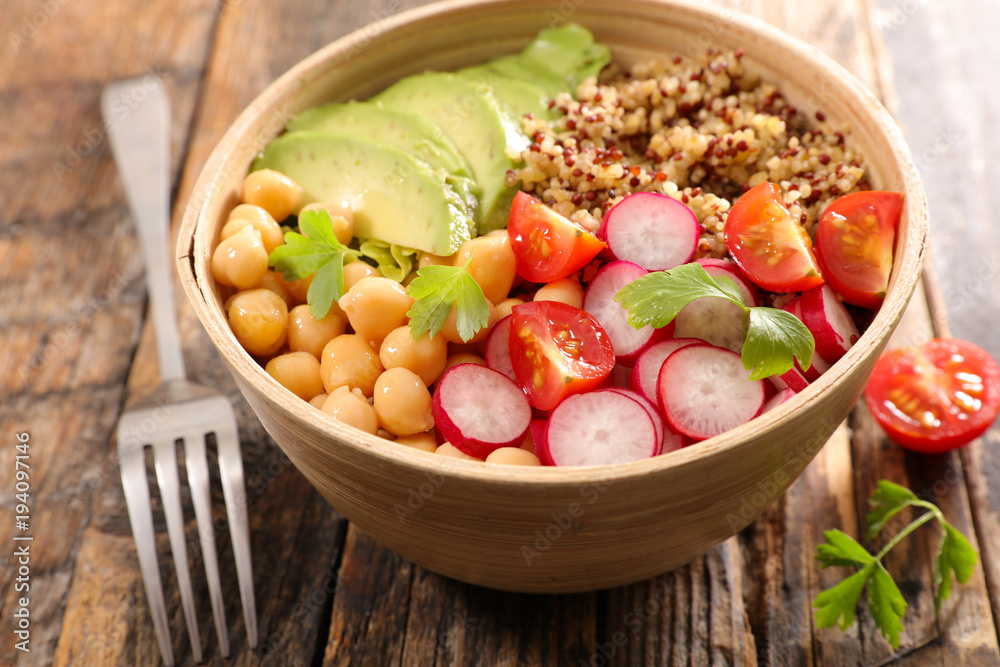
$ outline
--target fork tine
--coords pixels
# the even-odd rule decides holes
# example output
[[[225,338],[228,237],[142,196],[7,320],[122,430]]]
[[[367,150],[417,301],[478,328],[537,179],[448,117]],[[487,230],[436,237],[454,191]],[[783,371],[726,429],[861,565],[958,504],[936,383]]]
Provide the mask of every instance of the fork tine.
[[[249,644],[252,649],[256,647],[258,638],[247,509],[247,499],[245,490],[243,466],[236,421],[233,412],[230,410],[217,415],[218,423],[215,430],[222,483],[238,577]]]
[[[154,460],[175,568],[181,595],[183,609],[195,662],[202,662],[200,636],[198,631],[185,538],[184,523],[180,500],[180,488],[176,454],[176,442],[172,440],[160,440],[154,442]]]
[[[215,624],[222,655],[228,658],[230,650],[221,587],[214,533],[214,525],[211,513],[209,476],[204,433],[198,432],[185,437],[184,443],[187,473],[197,522]]]
[[[121,435],[123,429],[119,429],[118,453],[124,492],[146,594],[163,661],[167,667],[174,667],[174,659],[158,563],[152,513],[143,446],[134,441],[128,442]]]

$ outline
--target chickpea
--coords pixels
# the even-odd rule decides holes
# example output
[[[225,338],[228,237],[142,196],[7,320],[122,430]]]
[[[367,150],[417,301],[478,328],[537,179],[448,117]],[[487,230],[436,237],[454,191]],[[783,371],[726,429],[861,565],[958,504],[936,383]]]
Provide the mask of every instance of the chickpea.
[[[326,391],[331,394],[337,388],[343,386],[360,389],[365,396],[372,396],[376,381],[383,369],[376,352],[366,340],[354,334],[344,334],[329,341],[323,349],[320,360],[321,364],[320,374]]]
[[[483,357],[467,352],[461,352],[459,353],[453,354],[447,358],[442,374],[454,366],[465,363],[471,363],[484,366],[488,365]]]
[[[431,395],[425,383],[415,373],[405,368],[399,367],[386,370],[379,377],[375,384],[373,405],[381,427],[398,436],[411,435],[428,430],[434,426],[431,405]]]
[[[340,300],[340,305],[357,334],[369,341],[380,343],[390,331],[405,324],[407,320],[406,314],[414,302],[398,282],[384,277],[366,277],[358,281]]]
[[[499,319],[496,307],[488,300],[489,318],[487,325],[481,329],[477,331],[469,341],[463,341],[457,327],[457,310],[456,305],[453,305],[449,314],[440,333],[448,341],[454,343],[480,343],[486,339],[490,331]]]
[[[231,301],[228,313],[230,325],[238,341],[253,356],[264,357],[273,355],[281,348],[285,341],[288,316],[287,306],[282,298],[269,289],[253,289],[238,293]]]
[[[536,466],[541,466],[540,460],[535,454],[524,449],[515,447],[502,447],[490,453],[485,459],[486,463],[505,465]]]
[[[344,287],[345,293],[350,290],[362,279],[368,277],[376,277],[380,275],[377,269],[363,261],[357,260],[345,264],[343,270]]]
[[[328,394],[324,392],[317,395],[308,401],[310,405],[318,409],[322,409],[323,404],[328,396]]]
[[[320,377],[320,364],[317,357],[308,352],[295,351],[277,356],[268,361],[265,367],[266,372],[297,396],[307,401],[324,392],[324,386]]]
[[[309,276],[295,281],[285,281],[284,278],[279,276],[286,292],[288,293],[297,304],[303,304],[307,302],[307,298],[308,290],[316,274],[310,274]]]
[[[253,288],[263,279],[268,269],[268,255],[260,233],[249,226],[220,242],[213,253],[211,264],[212,275],[220,284],[245,289]]]
[[[555,301],[570,305],[582,309],[583,297],[584,292],[578,281],[572,278],[564,278],[544,285],[537,290],[533,298],[534,301]]]
[[[338,421],[374,435],[378,432],[378,421],[374,410],[365,397],[358,389],[350,389],[345,386],[341,386],[331,392],[322,406],[323,411]]]
[[[465,453],[450,443],[445,442],[436,448],[435,452],[436,454],[449,457],[474,461],[481,461]]]
[[[324,348],[329,341],[345,333],[347,321],[339,307],[334,303],[329,313],[321,320],[317,321],[313,317],[309,306],[304,304],[293,307],[289,313],[288,332],[288,342],[290,350],[308,352],[318,359],[321,355]]]
[[[447,342],[440,334],[430,338],[425,334],[420,340],[415,340],[408,326],[402,326],[391,331],[382,342],[379,353],[380,361],[385,369],[403,367],[413,372],[428,386],[434,382],[444,369],[447,358]]]
[[[244,203],[259,206],[267,211],[276,221],[281,222],[301,208],[301,201],[303,192],[301,186],[285,175],[271,169],[263,169],[249,173],[243,181],[241,191],[241,198]]]
[[[503,300],[496,304],[498,319],[502,319],[511,314],[514,307],[525,303],[523,299],[511,297]]]
[[[311,203],[303,206],[299,213],[311,210],[326,210],[330,215],[334,234],[340,243],[348,245],[354,236],[354,217],[350,202],[345,201],[331,201]]]
[[[437,449],[438,445],[433,433],[428,432],[424,432],[406,436],[396,437],[395,442],[399,444],[430,453],[434,453]]]
[[[261,207],[248,204],[240,204],[230,213],[228,221],[221,231],[220,236],[225,239],[250,225],[260,233],[266,250],[269,254],[278,246],[284,244],[283,233],[280,226],[268,212]]]
[[[509,237],[506,233],[501,235],[483,236],[471,239],[463,243],[454,256],[453,266],[465,266],[467,261],[466,271],[478,282],[489,302],[496,303],[506,298],[512,286],[516,272],[516,259],[510,243]]]
[[[290,295],[285,286],[287,284],[281,277],[281,275],[269,269],[265,275],[256,287],[270,290],[274,292],[284,300],[288,308],[291,309],[295,306],[297,302],[291,294]]]

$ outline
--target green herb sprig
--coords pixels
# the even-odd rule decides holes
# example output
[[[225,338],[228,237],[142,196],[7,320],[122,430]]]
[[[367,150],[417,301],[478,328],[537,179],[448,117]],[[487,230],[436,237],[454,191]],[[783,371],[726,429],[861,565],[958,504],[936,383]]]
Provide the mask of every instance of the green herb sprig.
[[[741,358],[745,368],[752,371],[749,379],[756,380],[788,372],[796,359],[804,370],[811,366],[815,342],[810,332],[798,318],[786,311],[767,307],[747,307],[734,280],[724,276],[712,278],[699,263],[688,263],[669,270],[652,272],[630,283],[619,290],[614,297],[628,312],[628,324],[637,329],[650,325],[659,328],[668,325],[686,305],[699,298],[712,297],[725,299],[743,308],[744,338]]]
[[[431,339],[441,331],[453,306],[456,307],[457,329],[462,340],[467,342],[489,322],[489,305],[481,287],[463,266],[457,267],[438,265],[429,265],[418,270],[417,275],[408,285],[407,294],[416,300],[407,314],[412,337],[418,340],[428,333]]]
[[[816,557],[822,568],[834,566],[859,567],[858,571],[834,586],[818,594],[813,604],[817,625],[823,629],[837,624],[844,631],[854,623],[856,606],[867,583],[868,607],[877,627],[894,649],[899,649],[899,637],[907,605],[898,587],[881,562],[888,552],[913,531],[932,520],[937,520],[943,532],[940,548],[935,560],[933,580],[937,590],[935,597],[935,612],[939,613],[941,603],[950,596],[952,575],[960,583],[967,583],[977,562],[977,554],[964,535],[947,522],[938,507],[930,502],[921,500],[908,489],[882,479],[868,501],[873,509],[868,513],[866,539],[873,540],[892,517],[907,507],[917,507],[929,510],[901,530],[874,556],[851,537],[839,530],[824,531],[825,543],[818,545]]]
[[[320,209],[303,211],[298,218],[300,232],[289,231],[284,234],[285,244],[276,247],[269,255],[269,265],[283,274],[283,278],[288,281],[303,279],[316,273],[307,293],[307,301],[310,307],[310,312],[315,319],[321,320],[328,314],[333,302],[340,299],[344,292],[343,269],[345,257],[358,258],[359,252],[345,246],[338,241],[332,227],[332,218],[327,211]]]

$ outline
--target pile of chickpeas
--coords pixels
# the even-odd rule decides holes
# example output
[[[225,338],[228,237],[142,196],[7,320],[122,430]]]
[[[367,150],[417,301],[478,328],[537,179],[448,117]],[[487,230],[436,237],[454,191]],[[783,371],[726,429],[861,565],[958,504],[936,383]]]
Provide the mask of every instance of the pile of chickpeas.
[[[461,363],[486,364],[483,357],[486,339],[493,326],[527,298],[557,300],[580,307],[584,291],[572,277],[539,287],[532,293],[520,292],[520,297],[508,296],[517,281],[516,261],[505,229],[466,241],[454,256],[442,257],[420,252],[417,268],[432,264],[465,265],[489,301],[490,323],[466,343],[458,334],[454,307],[439,335],[414,340],[406,316],[414,301],[400,282],[381,276],[376,268],[361,260],[347,261],[343,270],[345,293],[322,320],[315,320],[305,300],[312,276],[291,283],[268,267],[268,255],[285,240],[279,222],[306,209],[326,209],[330,214],[336,236],[345,246],[351,243],[354,229],[352,208],[345,202],[302,203],[302,188],[287,176],[272,170],[250,172],[241,186],[241,203],[232,210],[211,260],[212,275],[229,293],[224,307],[232,330],[239,343],[265,366],[265,371],[288,390],[341,423],[423,451],[475,460],[449,443],[438,444],[434,430],[430,387],[449,367]],[[485,460],[489,463],[540,465],[529,434],[521,448],[500,448]]]

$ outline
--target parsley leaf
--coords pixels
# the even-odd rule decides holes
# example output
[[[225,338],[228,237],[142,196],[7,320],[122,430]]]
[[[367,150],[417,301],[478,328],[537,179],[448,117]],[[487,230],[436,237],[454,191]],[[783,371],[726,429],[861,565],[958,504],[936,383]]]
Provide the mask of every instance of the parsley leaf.
[[[302,212],[299,218],[300,233],[289,231],[284,234],[285,243],[275,248],[269,255],[269,265],[283,274],[283,278],[288,281],[300,280],[316,274],[307,294],[311,315],[318,320],[323,319],[328,313],[332,303],[343,295],[343,265],[345,256],[358,257],[358,252],[348,248],[338,241],[332,227],[332,219],[327,211],[321,209]]]
[[[749,320],[741,356],[745,368],[754,368],[749,379],[756,380],[787,372],[793,365],[793,357],[798,360],[801,367],[806,368],[810,367],[815,345],[814,339],[810,332],[795,315],[779,309],[764,307],[749,308]]]
[[[628,312],[627,322],[636,329],[649,325],[659,329],[670,323],[684,307],[698,298],[713,297],[725,299],[740,306],[744,312],[744,341],[741,358],[745,369],[752,370],[750,379],[757,380],[784,373],[793,368],[795,358],[804,369],[811,365],[815,344],[812,335],[802,322],[792,314],[777,309],[761,307],[747,307],[734,280],[724,276],[713,277],[700,265],[693,262],[664,271],[651,272],[622,287],[614,297]]]
[[[419,270],[407,289],[407,294],[416,300],[407,315],[410,319],[411,335],[418,340],[427,334],[432,338],[441,331],[454,304],[456,308],[457,326],[460,337],[466,342],[472,339],[475,333],[487,325],[489,320],[489,306],[481,287],[463,267],[453,267],[438,265],[429,265]]]
[[[872,509],[867,516],[870,525],[867,535],[873,540],[891,517],[910,505],[928,510],[894,535],[878,554],[872,556],[852,538],[839,530],[825,531],[825,544],[818,545],[816,557],[821,567],[840,566],[862,566],[859,570],[834,586],[818,594],[813,603],[817,625],[825,628],[838,624],[843,631],[853,623],[855,611],[863,588],[868,587],[868,608],[877,627],[894,649],[899,649],[899,638],[907,604],[898,587],[882,564],[883,557],[913,530],[932,520],[937,520],[943,531],[942,542],[935,562],[933,579],[936,587],[935,610],[939,613],[941,603],[950,596],[952,573],[959,583],[966,583],[972,575],[978,556],[966,538],[945,520],[939,508],[931,502],[921,500],[908,489],[881,479],[869,500]]]

